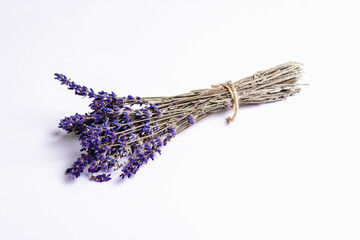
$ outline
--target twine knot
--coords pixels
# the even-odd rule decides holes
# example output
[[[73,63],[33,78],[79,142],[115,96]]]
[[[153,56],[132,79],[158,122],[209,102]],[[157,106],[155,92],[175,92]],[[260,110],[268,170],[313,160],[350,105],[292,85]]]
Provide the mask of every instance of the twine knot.
[[[233,122],[235,119],[238,112],[239,102],[238,98],[238,94],[235,87],[232,82],[231,80],[230,80],[225,83],[222,84],[212,85],[212,88],[215,88],[221,86],[228,90],[230,94],[233,101],[233,107],[235,112],[234,113],[232,117],[230,117],[226,118],[228,123]]]

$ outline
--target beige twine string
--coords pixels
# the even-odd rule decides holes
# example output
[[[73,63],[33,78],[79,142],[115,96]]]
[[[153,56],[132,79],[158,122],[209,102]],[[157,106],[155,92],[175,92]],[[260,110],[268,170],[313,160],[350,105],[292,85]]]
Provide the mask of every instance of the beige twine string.
[[[212,85],[212,88],[216,88],[217,87],[222,86],[229,91],[229,92],[234,103],[233,102],[233,107],[235,111],[232,117],[228,117],[227,119],[228,123],[233,122],[235,119],[238,112],[239,102],[238,98],[238,94],[231,80],[230,80],[225,83],[222,84]]]

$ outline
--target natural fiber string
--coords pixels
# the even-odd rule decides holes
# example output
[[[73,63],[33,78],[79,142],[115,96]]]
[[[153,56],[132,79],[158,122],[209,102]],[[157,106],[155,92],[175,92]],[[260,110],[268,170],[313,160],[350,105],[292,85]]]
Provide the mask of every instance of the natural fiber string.
[[[216,88],[217,87],[222,86],[229,91],[229,92],[234,103],[233,102],[233,107],[235,111],[232,117],[228,117],[227,119],[228,123],[233,122],[235,119],[238,112],[239,102],[238,98],[238,94],[235,87],[232,82],[231,80],[230,80],[225,83],[222,84],[212,85],[212,88]]]

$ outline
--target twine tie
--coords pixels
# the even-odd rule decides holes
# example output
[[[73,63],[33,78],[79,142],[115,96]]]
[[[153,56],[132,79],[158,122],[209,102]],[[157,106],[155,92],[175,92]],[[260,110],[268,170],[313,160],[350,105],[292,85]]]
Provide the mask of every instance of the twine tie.
[[[238,98],[238,94],[231,80],[230,80],[225,83],[222,84],[212,85],[212,88],[215,88],[221,86],[228,90],[230,94],[233,101],[233,107],[235,112],[234,113],[232,117],[230,117],[226,118],[228,123],[233,122],[235,119],[238,112],[239,102]]]

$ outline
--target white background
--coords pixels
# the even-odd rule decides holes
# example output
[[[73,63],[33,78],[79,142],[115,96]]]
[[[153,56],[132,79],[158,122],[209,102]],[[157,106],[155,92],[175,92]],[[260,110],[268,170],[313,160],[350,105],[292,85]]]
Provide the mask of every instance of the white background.
[[[13,239],[190,239],[360,239],[359,72],[359,29],[360,17],[357,1],[284,1],[197,1],[22,1],[0,0],[1,151],[0,162],[0,238],[4,240]],[[302,83],[309,83],[300,94],[283,102],[252,107],[241,108],[236,121],[228,126],[224,121],[232,112],[225,112],[205,119],[179,135],[163,149],[163,154],[142,168],[134,178],[120,183],[116,180],[101,184],[88,181],[86,175],[69,182],[63,173],[79,155],[79,143],[57,128],[59,120],[65,116],[88,112],[89,100],[76,96],[53,79],[53,72],[62,72],[74,81],[97,90],[114,91],[121,96],[130,94],[142,96],[172,95],[247,76],[290,60],[303,63],[305,72]]]

